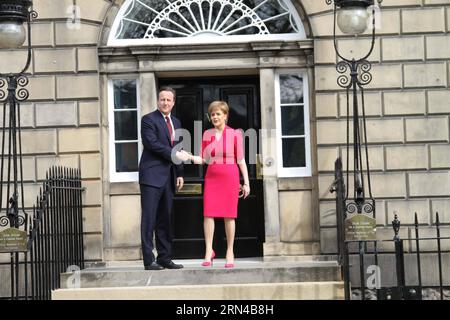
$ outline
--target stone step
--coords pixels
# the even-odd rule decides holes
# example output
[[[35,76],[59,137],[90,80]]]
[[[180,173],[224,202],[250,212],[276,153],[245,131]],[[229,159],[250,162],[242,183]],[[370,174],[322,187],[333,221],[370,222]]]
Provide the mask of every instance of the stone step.
[[[95,288],[63,289],[59,289],[52,292],[52,299],[55,300],[344,300],[344,283],[341,281],[329,281],[327,282],[305,282],[271,283],[230,284],[190,285],[172,285],[141,287],[117,287]]]
[[[212,285],[260,284],[281,283],[292,283],[337,282],[341,281],[341,271],[336,261],[273,261],[269,262],[239,259],[234,268],[230,269],[224,269],[225,260],[219,259],[214,261],[214,267],[200,267],[201,260],[181,261],[174,261],[178,263],[183,263],[186,268],[175,270],[145,271],[141,262],[124,264],[125,263],[111,263],[103,267],[94,267],[83,270],[78,273],[65,273],[61,275],[61,289],[72,288],[85,288],[142,287]]]

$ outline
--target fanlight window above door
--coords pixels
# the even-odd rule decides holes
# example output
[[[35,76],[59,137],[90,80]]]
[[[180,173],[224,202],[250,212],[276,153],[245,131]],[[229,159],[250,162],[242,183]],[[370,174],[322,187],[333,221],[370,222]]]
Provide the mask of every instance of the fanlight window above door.
[[[107,45],[169,44],[227,42],[243,42],[253,40],[300,40],[306,38],[303,26],[295,8],[289,0],[127,0],[120,10],[113,25]]]

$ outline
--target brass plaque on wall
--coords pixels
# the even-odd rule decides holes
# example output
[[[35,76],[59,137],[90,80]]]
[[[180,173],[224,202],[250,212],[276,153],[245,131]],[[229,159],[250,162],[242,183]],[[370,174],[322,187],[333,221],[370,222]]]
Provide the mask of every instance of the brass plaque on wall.
[[[202,184],[184,184],[183,188],[182,189],[177,191],[176,193],[178,194],[189,195],[201,195],[202,193]]]
[[[17,252],[23,252],[27,251],[27,242],[28,238],[26,232],[15,228],[9,228],[0,232],[0,253]]]
[[[356,214],[346,219],[345,220],[345,240],[376,240],[376,219],[368,216],[364,214]]]

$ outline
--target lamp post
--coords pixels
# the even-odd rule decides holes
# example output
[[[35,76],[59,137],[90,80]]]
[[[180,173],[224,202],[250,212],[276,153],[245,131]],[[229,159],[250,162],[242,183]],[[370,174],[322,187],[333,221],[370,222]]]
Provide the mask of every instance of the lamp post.
[[[15,49],[22,46],[28,33],[27,49],[28,53],[24,68],[18,73],[0,73],[0,104],[3,104],[1,147],[2,155],[0,173],[1,178],[0,185],[0,227],[5,227],[18,228],[26,223],[27,217],[24,206],[23,175],[20,118],[20,103],[26,100],[30,94],[25,88],[28,83],[28,74],[24,72],[29,68],[31,57],[31,20],[37,17],[37,13],[29,8],[33,5],[31,0],[1,0],[0,5],[0,49]]]
[[[373,51],[375,39],[375,17],[374,0],[334,0],[334,23],[333,33],[334,47],[337,54],[341,60],[336,64],[336,69],[340,75],[337,80],[338,85],[342,88],[346,90],[347,102],[347,181],[349,177],[349,151],[351,142],[353,147],[353,179],[354,185],[353,196],[349,195],[348,188],[346,195],[346,212],[351,213],[372,213],[375,218],[375,204],[372,195],[371,189],[370,172],[367,142],[367,136],[365,116],[364,87],[371,82],[372,76],[370,72],[371,68],[370,62],[366,60]],[[369,20],[372,16],[372,23],[371,44],[367,54],[360,58],[346,58],[339,52],[336,37],[336,23],[344,34],[358,35],[364,32],[369,24]],[[352,114],[353,138],[350,142],[350,103],[352,103]],[[326,0],[326,4],[331,4],[333,0]],[[372,14],[368,11],[370,6],[372,6]],[[363,163],[363,151],[365,154],[365,163]],[[360,94],[360,103],[358,100],[358,94]],[[382,0],[377,0],[380,4]]]
[[[348,284],[350,278],[349,269],[348,250],[345,240],[344,230],[349,224],[349,238],[356,240],[375,240],[375,202],[372,196],[367,138],[364,92],[364,87],[370,83],[372,79],[370,62],[366,60],[373,51],[375,40],[375,11],[374,0],[325,0],[328,5],[333,4],[334,21],[333,30],[334,47],[337,55],[341,60],[336,64],[336,69],[339,74],[337,81],[338,85],[346,91],[347,118],[346,163],[346,176],[347,186],[351,178],[353,179],[353,189],[351,194],[347,187],[342,203],[338,203],[338,212],[343,212],[343,221],[338,221],[338,239],[340,259],[343,258],[344,272],[344,281]],[[372,26],[370,47],[365,55],[359,58],[355,57],[348,58],[339,52],[336,37],[336,24],[344,34],[357,36],[365,32],[368,26]],[[365,219],[373,226],[371,234],[366,229],[361,233],[350,233],[359,227],[360,217]],[[360,259],[361,289],[361,298],[365,297],[364,263]],[[349,150],[353,147],[353,172],[349,165],[350,157]],[[345,287],[345,298],[350,300],[350,288]],[[364,254],[364,247],[363,242],[359,242],[359,252]],[[350,122],[352,122],[352,139],[350,135]],[[376,241],[374,242],[375,251],[377,249]],[[379,4],[383,1],[377,0]],[[350,106],[352,113],[350,117]],[[365,155],[365,161],[362,160]]]

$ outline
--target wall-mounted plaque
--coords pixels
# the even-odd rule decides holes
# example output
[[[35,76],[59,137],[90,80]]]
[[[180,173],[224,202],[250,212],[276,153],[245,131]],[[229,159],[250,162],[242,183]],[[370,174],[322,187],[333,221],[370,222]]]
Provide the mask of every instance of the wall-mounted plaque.
[[[202,185],[200,184],[192,184],[186,183],[181,190],[177,190],[176,192],[177,194],[192,195],[201,195],[202,193]]]
[[[376,240],[376,219],[368,216],[364,214],[356,214],[346,219],[345,220],[345,240]]]
[[[15,228],[9,228],[0,232],[0,253],[19,252],[27,252],[27,242],[28,238],[26,232]]]

